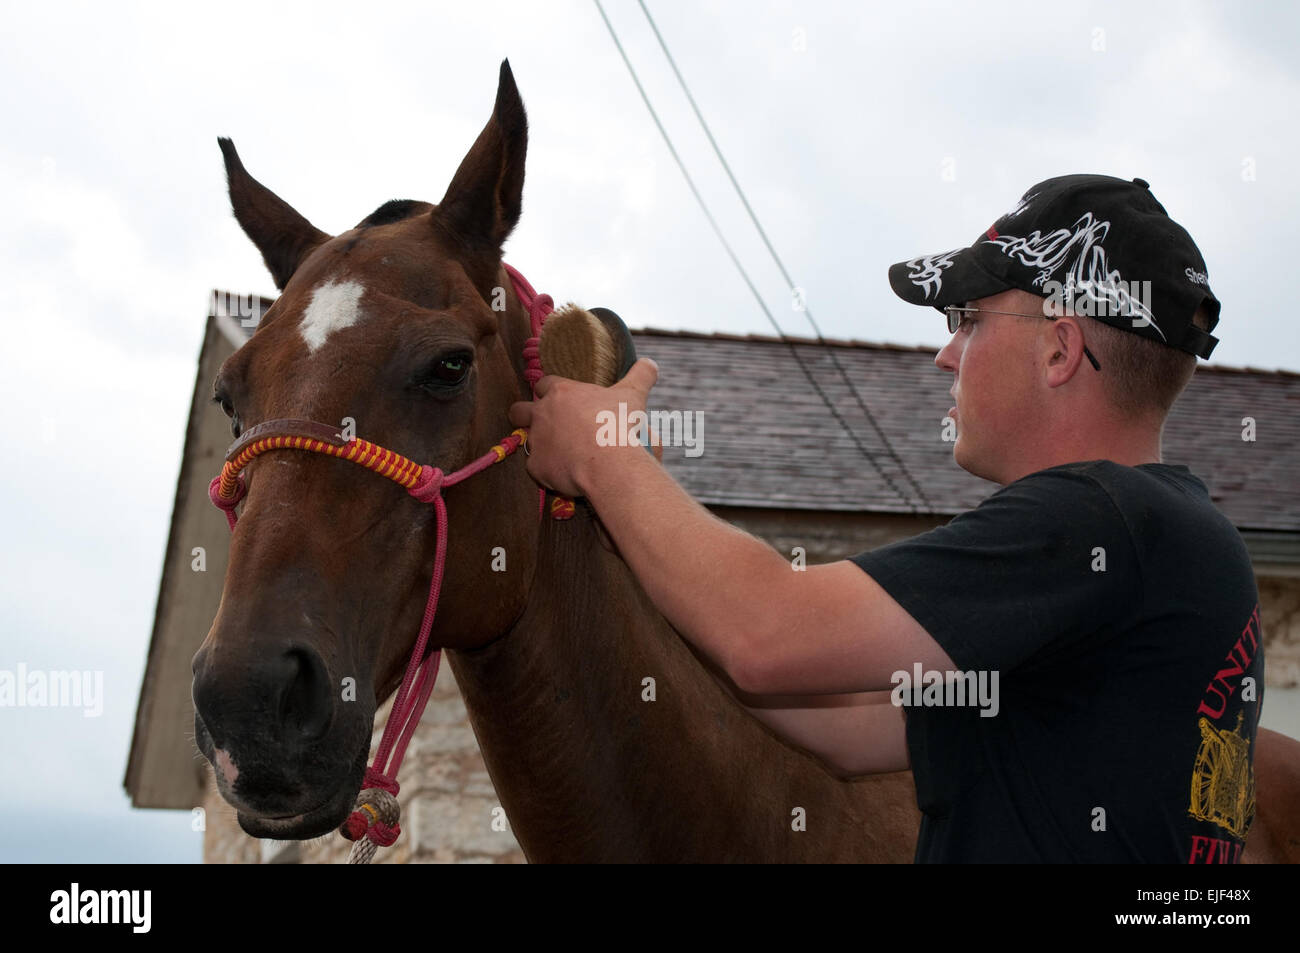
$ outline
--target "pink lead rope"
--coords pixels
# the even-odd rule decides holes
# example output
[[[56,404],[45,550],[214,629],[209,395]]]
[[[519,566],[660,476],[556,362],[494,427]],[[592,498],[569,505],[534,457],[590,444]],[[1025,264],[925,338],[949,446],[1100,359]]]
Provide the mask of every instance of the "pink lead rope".
[[[446,476],[440,468],[424,465],[419,467],[419,476],[406,489],[413,498],[434,505],[437,538],[432,579],[419,633],[372,764],[366,769],[357,804],[339,831],[354,844],[347,863],[369,863],[378,846],[389,846],[400,836],[397,774],[411,738],[425,708],[435,682],[440,660],[440,648],[424,656],[435,615],[444,571],[447,540],[446,507],[441,492],[512,454],[526,440],[527,430],[516,430],[479,458]],[[333,447],[288,431],[256,441],[234,464],[229,456],[222,475],[212,481],[208,492],[213,503],[225,512],[233,534],[237,520],[235,508],[247,491],[239,469],[262,451],[281,448],[304,449],[344,456]],[[517,296],[528,311],[532,335],[524,342],[525,376],[535,399],[535,385],[543,375],[538,344],[545,319],[554,310],[551,295],[539,294],[515,268],[503,262]],[[362,460],[345,456],[401,483],[400,464],[415,473],[408,460],[382,448],[355,439],[344,447],[365,444]],[[556,506],[558,519],[572,514],[572,501],[556,499],[555,503],[568,503],[568,512]],[[386,455],[375,464],[364,455],[371,448]],[[544,513],[545,489],[539,489],[539,519]]]

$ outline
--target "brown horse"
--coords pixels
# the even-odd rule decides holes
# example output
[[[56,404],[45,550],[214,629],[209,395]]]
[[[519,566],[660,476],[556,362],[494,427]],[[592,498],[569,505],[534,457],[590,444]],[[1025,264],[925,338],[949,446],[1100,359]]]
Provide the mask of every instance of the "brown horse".
[[[446,648],[500,800],[529,861],[910,861],[919,820],[910,774],[842,780],[812,755],[786,744],[750,714],[657,612],[583,506],[569,522],[539,521],[537,492],[518,454],[446,491],[450,547],[431,643]],[[508,431],[507,408],[528,395],[522,353],[530,324],[501,263],[501,246],[520,216],[527,132],[525,114],[508,65],[503,62],[494,114],[461,164],[440,204],[391,200],[339,237],[326,235],[246,173],[230,141],[222,140],[234,213],[283,291],[250,341],[221,367],[214,392],[236,432],[279,417],[354,422],[357,435],[448,471],[482,454]],[[376,708],[399,684],[424,608],[435,547],[432,509],[358,467],[308,453],[277,451],[251,463],[242,517],[233,532],[221,607],[193,662],[196,739],[245,832],[258,837],[305,838],[328,832],[347,816],[362,781]],[[1260,731],[1258,816],[1247,854],[1275,860],[1300,846],[1294,819],[1270,797],[1273,771],[1290,770],[1288,792],[1297,790],[1300,744]],[[505,549],[506,572],[494,571],[495,547]],[[643,696],[646,678],[654,678],[655,700]],[[635,357],[615,341],[624,368]]]

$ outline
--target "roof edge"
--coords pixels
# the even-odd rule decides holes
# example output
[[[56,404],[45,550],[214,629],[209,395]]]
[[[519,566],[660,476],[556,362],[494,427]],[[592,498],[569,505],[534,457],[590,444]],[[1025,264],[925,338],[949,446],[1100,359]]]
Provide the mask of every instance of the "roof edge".
[[[632,334],[637,335],[691,339],[723,340],[752,343],[790,344],[917,353],[936,354],[941,348],[927,345],[904,345],[858,339],[814,338],[792,336],[778,337],[772,335],[755,333],[741,334],[730,332],[703,332],[684,329],[673,329],[645,327],[631,329]],[[1196,373],[1219,372],[1300,378],[1300,371],[1281,368],[1272,369],[1199,362]]]

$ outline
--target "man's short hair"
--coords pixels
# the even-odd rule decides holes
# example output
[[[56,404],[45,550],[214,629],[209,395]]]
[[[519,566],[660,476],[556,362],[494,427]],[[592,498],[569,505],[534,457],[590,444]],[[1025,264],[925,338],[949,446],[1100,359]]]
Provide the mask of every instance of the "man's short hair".
[[[1102,368],[1105,391],[1112,405],[1130,419],[1156,416],[1163,420],[1191,379],[1197,366],[1197,356],[1086,316],[1075,316],[1080,323],[1088,347],[1095,353]],[[1197,327],[1208,331],[1208,316],[1203,304],[1191,319]]]

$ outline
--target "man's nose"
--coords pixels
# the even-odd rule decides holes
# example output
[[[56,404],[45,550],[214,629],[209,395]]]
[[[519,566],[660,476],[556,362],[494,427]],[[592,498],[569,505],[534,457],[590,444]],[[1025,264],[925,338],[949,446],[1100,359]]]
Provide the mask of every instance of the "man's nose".
[[[954,334],[946,345],[937,352],[935,359],[935,363],[940,369],[955,372],[957,368],[957,361],[959,354],[959,348],[957,344],[957,336]]]

